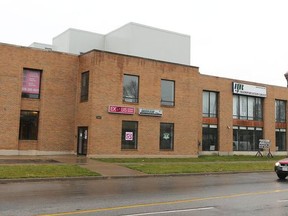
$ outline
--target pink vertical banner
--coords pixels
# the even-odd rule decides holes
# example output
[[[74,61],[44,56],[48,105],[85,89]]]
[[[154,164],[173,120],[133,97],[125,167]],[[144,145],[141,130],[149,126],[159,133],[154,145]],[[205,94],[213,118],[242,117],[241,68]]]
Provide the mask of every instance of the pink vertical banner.
[[[22,86],[22,93],[33,94],[39,94],[40,84],[40,72],[38,71],[28,70],[24,70],[24,74]]]

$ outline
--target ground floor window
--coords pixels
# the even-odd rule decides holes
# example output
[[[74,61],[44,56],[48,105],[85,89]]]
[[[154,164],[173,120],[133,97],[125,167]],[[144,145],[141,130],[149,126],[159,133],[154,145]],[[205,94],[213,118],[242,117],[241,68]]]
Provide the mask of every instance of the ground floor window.
[[[276,129],[275,134],[276,132],[276,150],[279,151],[285,151],[287,150],[286,143],[286,129]]]
[[[174,124],[172,123],[160,123],[160,150],[173,150],[174,146],[173,147],[174,139]]]
[[[254,127],[244,127],[234,126],[233,129],[233,151],[258,151],[259,149],[259,139],[263,139],[263,130],[262,128]]]
[[[217,151],[218,149],[218,130],[217,125],[211,125],[203,124],[202,127],[202,151]]]
[[[37,140],[38,136],[38,126],[39,112],[37,111],[21,111],[20,116],[20,122],[19,135],[19,139],[22,140]]]
[[[122,121],[122,138],[121,149],[137,149],[138,128],[138,122],[134,121]]]

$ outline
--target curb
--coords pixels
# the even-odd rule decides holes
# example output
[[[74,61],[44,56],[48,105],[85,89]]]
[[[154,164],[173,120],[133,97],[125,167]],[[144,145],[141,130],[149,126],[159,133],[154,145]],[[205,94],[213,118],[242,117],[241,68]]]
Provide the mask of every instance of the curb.
[[[118,179],[139,178],[149,178],[154,177],[152,178],[159,177],[177,177],[194,176],[198,176],[221,175],[234,174],[257,173],[270,172],[272,173],[274,171],[258,171],[254,172],[250,171],[246,171],[240,172],[241,171],[237,172],[220,172],[200,173],[193,173],[173,174],[148,174],[133,176],[124,176],[126,175],[120,176],[96,176],[76,177],[70,177],[50,178],[29,178],[9,179],[0,179],[0,184],[14,183],[35,182],[44,182],[65,181],[70,181],[89,180],[101,180]]]

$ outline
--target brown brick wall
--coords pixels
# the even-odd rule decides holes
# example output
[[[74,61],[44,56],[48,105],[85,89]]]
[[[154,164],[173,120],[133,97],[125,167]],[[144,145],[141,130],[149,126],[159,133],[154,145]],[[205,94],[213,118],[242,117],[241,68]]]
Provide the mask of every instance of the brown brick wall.
[[[272,86],[258,83],[249,82],[216,77],[204,75],[200,76],[201,89],[206,90],[215,91],[219,93],[219,102],[218,106],[219,110],[218,124],[219,146],[219,151],[224,152],[229,152],[233,151],[232,143],[233,139],[233,125],[244,126],[263,127],[263,138],[271,140],[271,151],[275,151],[275,99],[283,100],[288,101],[288,88]],[[263,121],[255,121],[239,120],[233,119],[233,104],[232,83],[237,82],[253,85],[266,87],[267,91],[267,96],[264,100],[263,109]],[[206,121],[205,119],[201,120],[205,123]],[[287,110],[286,112],[286,118],[287,116]]]
[[[42,152],[77,152],[77,128],[83,126],[89,127],[89,138],[88,155],[107,156],[196,156],[202,148],[197,145],[202,142],[202,123],[218,123],[219,152],[233,152],[233,125],[252,126],[263,126],[264,138],[272,141],[271,151],[275,151],[275,125],[279,126],[275,121],[275,99],[288,101],[288,89],[286,88],[235,80],[237,82],[267,87],[268,96],[264,100],[264,122],[258,122],[233,120],[233,103],[232,84],[234,80],[204,75],[199,74],[198,68],[146,59],[99,51],[93,51],[79,56],[8,45],[0,44],[0,142],[0,150],[38,150]],[[32,110],[40,112],[38,141],[18,141],[20,110]],[[41,99],[21,99],[21,93],[23,68],[38,69],[42,71],[41,90]],[[138,122],[138,150],[121,150],[121,133],[123,120]],[[139,75],[139,103],[122,102],[123,74]],[[202,118],[202,94],[203,90],[218,92],[218,119],[213,119]],[[174,123],[174,151],[159,151],[160,122],[167,123]],[[161,79],[175,80],[175,107],[161,106]],[[80,89],[81,73],[89,70],[89,102],[80,102]],[[136,108],[136,113],[132,115],[111,114],[107,111],[109,105],[129,106]],[[139,108],[163,110],[163,117],[141,116],[137,113]],[[287,127],[287,122],[280,127]]]
[[[0,105],[0,118],[1,116],[0,127],[1,133],[0,142],[1,150],[29,150],[52,151],[69,151],[73,150],[73,139],[75,107],[76,79],[75,71],[78,71],[78,57],[76,56],[34,49],[0,44],[0,57],[1,61],[0,66],[0,86],[1,90]],[[20,110],[34,110],[40,112],[39,121],[39,132],[37,141],[18,141],[19,130]],[[41,81],[40,99],[21,99],[21,95],[23,68],[39,69],[43,71]]]
[[[198,84],[197,80],[199,75],[197,68],[165,63],[156,61],[113,54],[94,51],[80,58],[81,65],[78,76],[77,89],[80,89],[80,77],[82,72],[90,70],[90,93],[89,101],[84,104],[78,103],[78,108],[77,121],[82,122],[86,122],[90,125],[89,132],[89,145],[88,154],[93,155],[144,155],[148,154],[153,155],[193,155],[197,154],[199,115],[199,101],[194,99],[199,97]],[[138,121],[138,150],[121,150],[121,133],[123,120],[132,121]],[[139,104],[122,102],[122,94],[123,74],[139,75]],[[174,130],[175,134],[173,151],[159,151],[159,144],[160,122],[174,123]],[[175,107],[161,107],[161,79],[175,80]],[[116,114],[109,114],[107,111],[109,105],[114,105],[135,107],[137,112],[132,116]],[[138,108],[163,109],[163,117],[138,116]],[[86,119],[90,116],[86,112],[91,109],[90,120]],[[101,116],[103,119],[96,119],[96,116]],[[79,126],[84,123],[78,123]]]

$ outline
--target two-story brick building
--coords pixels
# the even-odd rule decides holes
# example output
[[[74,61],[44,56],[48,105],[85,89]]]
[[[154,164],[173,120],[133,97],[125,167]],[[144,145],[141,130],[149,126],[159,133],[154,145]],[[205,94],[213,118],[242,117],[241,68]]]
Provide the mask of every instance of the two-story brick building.
[[[111,33],[103,35],[71,29],[54,38],[53,45],[34,44],[30,47],[22,47],[0,43],[0,155],[34,154],[38,155],[57,154],[73,154],[105,157],[189,157],[201,154],[255,154],[259,149],[259,139],[270,140],[270,148],[273,154],[287,154],[287,113],[288,88],[204,75],[200,73],[198,67],[190,66],[190,36],[157,29],[133,23],[131,23]],[[71,41],[68,47],[66,41]]]

